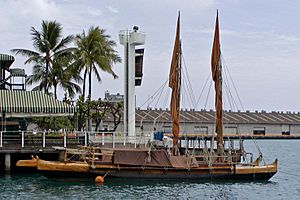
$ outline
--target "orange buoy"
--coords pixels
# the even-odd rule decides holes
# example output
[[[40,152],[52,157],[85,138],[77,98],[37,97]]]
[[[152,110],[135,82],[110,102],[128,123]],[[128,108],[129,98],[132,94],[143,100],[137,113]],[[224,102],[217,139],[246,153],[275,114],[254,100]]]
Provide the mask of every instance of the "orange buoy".
[[[95,178],[95,182],[98,183],[104,183],[104,178],[102,176],[98,176]]]

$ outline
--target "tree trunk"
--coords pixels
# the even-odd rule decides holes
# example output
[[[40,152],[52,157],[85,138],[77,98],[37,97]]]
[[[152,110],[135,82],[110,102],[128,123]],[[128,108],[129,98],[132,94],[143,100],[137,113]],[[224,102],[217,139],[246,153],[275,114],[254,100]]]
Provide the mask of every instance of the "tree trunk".
[[[89,91],[88,96],[89,102],[91,100],[92,86],[92,66],[90,66],[89,73]]]
[[[91,95],[92,89],[91,85],[92,87],[92,66],[90,66],[89,73],[89,84],[88,99],[88,124],[87,128],[88,126],[88,131],[91,131],[91,122],[90,109]]]
[[[49,64],[48,58],[46,58],[46,67],[45,78],[44,76],[45,80],[45,84],[44,89],[45,94],[48,94],[48,81],[47,80],[48,78]]]
[[[57,98],[57,84],[55,84],[57,83],[53,84],[54,90],[54,96],[56,100]]]
[[[78,131],[82,131],[81,130],[83,126],[83,110],[81,107],[79,110],[78,129],[77,127]],[[84,72],[83,87],[82,95],[83,99],[83,103],[85,100],[85,96],[86,84],[87,68],[86,68]]]
[[[95,132],[97,132],[99,128],[99,126],[102,120],[98,120],[100,119],[96,120],[95,128]]]
[[[83,95],[83,100],[85,100],[85,95],[86,85],[86,81],[87,69],[85,69],[83,83],[83,90],[82,97]]]

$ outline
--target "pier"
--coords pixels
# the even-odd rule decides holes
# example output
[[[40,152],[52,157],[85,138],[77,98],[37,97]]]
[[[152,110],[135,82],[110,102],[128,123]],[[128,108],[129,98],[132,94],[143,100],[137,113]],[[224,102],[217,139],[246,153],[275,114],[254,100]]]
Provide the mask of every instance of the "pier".
[[[260,140],[271,140],[269,139],[276,140],[287,140],[300,139],[300,134],[283,135],[275,134],[268,134],[262,135],[264,134],[259,135],[247,134],[224,134],[224,139],[237,140],[241,139],[244,140],[253,140],[251,139]],[[215,136],[204,134],[180,134],[179,137],[181,140],[185,140],[185,139],[189,140],[202,139],[212,139],[212,138],[216,139],[216,134]],[[172,137],[171,134],[164,134],[167,136]]]
[[[54,147],[76,148],[80,146],[87,146],[92,145],[110,147],[112,148],[117,147],[131,146],[136,148],[142,146],[147,147],[149,146],[149,142],[154,140],[153,136],[154,132],[148,132],[138,133],[135,138],[130,138],[119,132],[65,132],[67,131],[59,132],[29,132],[24,131],[12,132],[13,131],[7,132],[2,131],[0,134],[0,172],[8,172],[16,169],[15,165],[18,160],[23,159],[30,159],[31,155],[38,155],[40,158],[50,160],[57,160],[60,153],[53,148]],[[285,135],[273,134],[262,135],[236,134],[224,134],[224,140],[268,140],[287,140],[300,139],[300,134]],[[184,141],[209,140],[215,140],[216,136],[204,134],[179,134],[179,140]],[[166,133],[163,135],[172,138],[171,133]]]

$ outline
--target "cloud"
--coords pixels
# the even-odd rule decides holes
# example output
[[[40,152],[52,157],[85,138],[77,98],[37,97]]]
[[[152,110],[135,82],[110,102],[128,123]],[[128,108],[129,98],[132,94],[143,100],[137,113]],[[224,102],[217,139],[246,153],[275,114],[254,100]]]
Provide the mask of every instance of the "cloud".
[[[29,1],[23,0],[17,0],[13,1],[8,1],[8,6],[12,8],[13,11],[19,15],[24,15],[36,17],[41,18],[47,18],[55,16],[56,14],[60,12],[60,10],[56,3],[54,1],[46,0],[33,0]]]
[[[114,13],[118,13],[119,12],[117,8],[113,7],[110,5],[107,7],[110,12]]]
[[[265,42],[268,41],[273,41],[274,43],[281,44],[285,43],[292,44],[296,42],[300,42],[300,37],[296,35],[281,34],[273,31],[239,31],[227,29],[221,29],[220,31],[221,37],[224,36],[236,37],[245,39],[260,40]],[[185,32],[195,34],[199,33],[200,34],[207,34],[212,35],[214,30],[215,29],[209,28],[198,29],[196,28],[190,28],[185,31]]]
[[[102,15],[102,11],[100,9],[94,8],[88,8],[87,12],[91,15],[94,16],[101,16]]]

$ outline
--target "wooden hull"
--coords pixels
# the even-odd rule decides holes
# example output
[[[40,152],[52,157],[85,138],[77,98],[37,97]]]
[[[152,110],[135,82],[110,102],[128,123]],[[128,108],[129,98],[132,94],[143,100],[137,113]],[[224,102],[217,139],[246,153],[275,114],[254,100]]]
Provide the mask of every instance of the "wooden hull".
[[[222,180],[226,181],[233,180],[242,180],[246,181],[263,180],[268,181],[275,173],[272,172],[268,173],[244,174],[217,173],[215,174],[192,172],[174,173],[170,171],[171,172],[164,173],[154,172],[153,174],[153,171],[149,173],[144,171],[145,172],[137,172],[139,171],[134,172],[122,171],[123,172],[118,172],[112,173],[106,177],[115,178],[136,179],[145,179],[166,180],[197,180],[201,181],[210,180]],[[93,172],[94,174],[103,176],[103,174],[100,170],[100,174],[99,172]]]
[[[102,176],[107,173],[107,176],[113,178],[122,178],[149,179],[172,179],[183,180],[181,179],[190,180],[250,180],[248,181],[257,180],[269,180],[272,176],[276,174],[277,170],[277,160],[273,163],[268,165],[258,166],[234,166],[230,165],[224,166],[202,167],[193,168],[189,169],[182,169],[174,168],[164,169],[160,168],[122,167],[115,168],[112,166],[108,167],[96,165],[95,169],[91,169],[91,173]]]
[[[67,172],[74,172],[78,173],[85,172],[89,172],[89,164],[82,162],[69,162],[51,161],[39,160],[37,165],[37,169],[41,171],[48,171]]]
[[[42,173],[44,175],[49,178],[60,179],[76,180],[84,178],[87,178],[94,177],[94,175],[90,173],[90,169],[89,164],[82,162],[69,162],[51,161],[39,160],[37,166],[38,171]]]
[[[142,179],[157,179],[189,180],[240,180],[246,180],[250,181],[257,180],[269,180],[277,171],[277,160],[273,163],[268,165],[258,166],[253,165],[251,166],[219,165],[213,166],[206,166],[187,169],[183,168],[139,167],[118,166],[109,164],[92,166],[86,163],[80,162],[70,163],[45,161],[43,160],[39,160],[37,167],[39,171],[49,178],[60,179],[69,179],[94,178],[97,176],[103,176],[105,175],[110,178]]]
[[[25,167],[36,168],[37,166],[37,159],[33,159],[29,160],[18,160],[16,164],[17,167]]]

